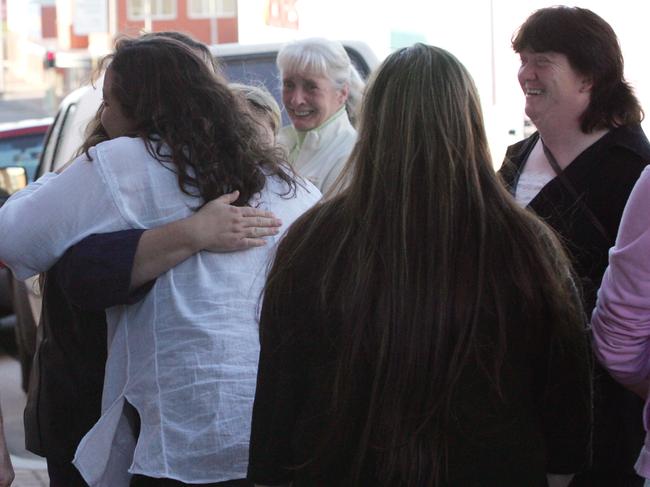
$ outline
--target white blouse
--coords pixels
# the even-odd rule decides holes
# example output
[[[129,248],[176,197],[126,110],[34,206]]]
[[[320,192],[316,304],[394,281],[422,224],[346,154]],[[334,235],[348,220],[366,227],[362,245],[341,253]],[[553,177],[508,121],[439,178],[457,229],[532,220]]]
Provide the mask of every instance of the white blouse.
[[[526,164],[518,179],[515,194],[515,198],[518,204],[522,207],[526,207],[537,195],[541,191],[543,187],[556,177],[556,174],[550,165],[546,165],[542,171],[537,171],[527,170],[528,165]]]
[[[159,277],[149,294],[138,304],[114,307],[107,311],[109,349],[100,420],[80,442],[74,463],[91,486],[128,487],[130,473],[177,479],[187,483],[210,483],[246,477],[251,411],[255,388],[259,345],[257,319],[265,275],[280,235],[270,238],[266,246],[233,253],[199,253]],[[0,257],[21,278],[49,269],[68,247],[90,234],[129,228],[152,228],[190,215],[200,201],[179,191],[176,173],[150,156],[142,140],[124,137],[103,143],[90,151],[92,162],[82,155],[62,175],[48,175],[10,199],[0,210],[0,235],[6,236],[0,244]],[[320,192],[306,181],[294,197],[286,197],[286,184],[271,176],[252,204],[274,212],[283,222],[283,230],[320,198]],[[133,437],[123,412],[125,399],[136,408],[142,421],[139,439]]]
[[[289,160],[297,173],[310,181],[325,194],[332,187],[345,165],[353,149],[357,139],[357,133],[349,121],[345,107],[343,107],[321,126],[303,134],[302,140],[297,131],[291,126],[282,127],[278,137],[278,143],[287,149],[289,155]]]

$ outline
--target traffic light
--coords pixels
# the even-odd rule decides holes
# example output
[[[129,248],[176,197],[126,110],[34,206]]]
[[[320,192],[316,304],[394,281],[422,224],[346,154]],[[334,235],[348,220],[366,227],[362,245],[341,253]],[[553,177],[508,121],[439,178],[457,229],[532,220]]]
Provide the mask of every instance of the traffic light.
[[[53,51],[47,50],[49,51],[46,51],[43,63],[44,68],[47,69],[54,68],[56,59],[55,52]]]

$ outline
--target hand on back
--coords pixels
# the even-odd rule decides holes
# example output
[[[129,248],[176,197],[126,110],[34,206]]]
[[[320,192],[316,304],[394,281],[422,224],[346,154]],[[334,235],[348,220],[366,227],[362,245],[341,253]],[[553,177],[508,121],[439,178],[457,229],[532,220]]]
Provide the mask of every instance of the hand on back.
[[[282,222],[271,212],[249,207],[237,207],[231,205],[239,196],[238,190],[224,195],[208,203],[190,218],[201,249],[215,252],[236,251],[266,245],[266,237],[278,234]]]

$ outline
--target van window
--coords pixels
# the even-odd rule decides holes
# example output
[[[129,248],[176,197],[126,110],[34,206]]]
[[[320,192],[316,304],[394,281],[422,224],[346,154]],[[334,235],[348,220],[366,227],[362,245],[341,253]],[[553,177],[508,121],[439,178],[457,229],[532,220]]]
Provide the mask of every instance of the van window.
[[[258,85],[262,84],[272,93],[282,110],[282,125],[288,125],[290,122],[281,100],[280,77],[275,61],[278,52],[270,52],[247,55],[237,55],[217,58],[227,81],[251,85]],[[349,56],[353,64],[357,69],[365,80],[369,75],[369,67],[356,50],[346,47]]]

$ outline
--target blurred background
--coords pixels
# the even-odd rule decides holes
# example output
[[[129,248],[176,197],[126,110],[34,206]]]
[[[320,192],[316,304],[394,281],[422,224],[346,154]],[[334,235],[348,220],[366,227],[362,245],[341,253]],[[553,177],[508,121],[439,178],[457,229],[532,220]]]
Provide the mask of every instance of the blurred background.
[[[534,9],[557,3],[537,0],[458,0],[452,1],[388,0],[0,0],[0,98],[15,97],[20,93],[34,102],[23,104],[26,118],[52,115],[63,96],[86,82],[98,60],[110,50],[114,37],[121,33],[136,35],[142,31],[180,30],[208,44],[225,43],[252,44],[283,41],[313,35],[366,42],[380,59],[393,49],[420,41],[444,47],[453,53],[470,69],[481,94],[493,153],[498,163],[507,145],[521,138],[524,130],[523,99],[516,81],[518,58],[509,47],[512,33]],[[586,0],[579,5],[590,8],[607,20],[619,36],[626,62],[626,73],[642,102],[650,101],[650,71],[645,68],[644,20],[649,7],[645,2],[597,0]],[[15,120],[15,115],[0,107],[0,122]]]
[[[467,67],[473,76],[480,92],[495,168],[500,165],[507,146],[517,141],[534,129],[523,115],[524,98],[517,82],[518,57],[509,46],[512,34],[534,9],[557,4],[553,1],[511,0],[233,0],[0,0],[0,167],[19,164],[26,168],[30,180],[36,175],[46,134],[61,101],[68,93],[88,83],[99,60],[109,52],[116,35],[169,30],[182,31],[207,44],[259,44],[283,42],[302,37],[318,36],[365,43],[380,61],[394,49],[421,42],[440,46],[455,54]],[[48,486],[44,462],[24,450],[22,415],[25,399],[23,373],[18,359],[26,343],[33,343],[36,323],[22,329],[32,330],[29,339],[19,335],[16,314],[38,319],[39,309],[29,309],[28,299],[16,300],[17,292],[34,291],[34,284],[18,289],[6,269],[0,271],[0,401],[4,414],[6,432],[17,475],[14,487]],[[619,37],[626,64],[626,76],[644,107],[650,107],[650,71],[647,67],[645,27],[649,6],[644,2],[629,0],[585,0],[577,6],[590,8],[610,23]]]

